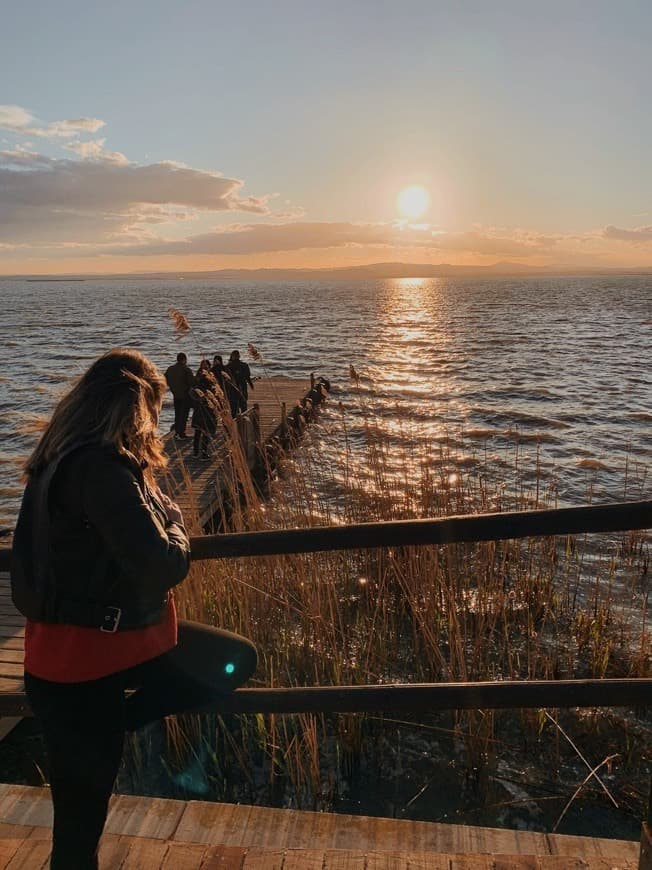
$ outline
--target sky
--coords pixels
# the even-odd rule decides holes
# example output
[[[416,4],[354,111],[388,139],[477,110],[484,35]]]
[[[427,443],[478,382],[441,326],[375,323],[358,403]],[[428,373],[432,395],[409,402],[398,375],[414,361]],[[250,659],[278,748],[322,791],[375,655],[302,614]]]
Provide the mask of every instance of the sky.
[[[114,0],[110,3],[38,0],[27,4],[6,4],[0,16],[0,275],[210,270],[214,269],[334,267],[391,261],[485,265],[497,262],[577,269],[652,267],[652,114],[648,108],[652,71],[652,4],[647,0],[401,0],[228,0]],[[415,185],[429,205],[421,214],[407,214],[396,205],[400,192]]]

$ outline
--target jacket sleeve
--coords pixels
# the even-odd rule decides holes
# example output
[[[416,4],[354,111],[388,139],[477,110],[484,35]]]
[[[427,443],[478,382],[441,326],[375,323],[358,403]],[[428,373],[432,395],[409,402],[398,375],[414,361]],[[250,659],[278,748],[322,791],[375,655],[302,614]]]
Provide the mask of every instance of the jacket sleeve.
[[[138,479],[125,463],[117,457],[94,454],[91,461],[85,464],[82,486],[82,499],[84,511],[88,519],[102,537],[112,558],[126,575],[145,588],[169,589],[181,582],[188,572],[190,563],[190,548],[188,535],[182,525],[168,522],[165,526],[149,506]]]

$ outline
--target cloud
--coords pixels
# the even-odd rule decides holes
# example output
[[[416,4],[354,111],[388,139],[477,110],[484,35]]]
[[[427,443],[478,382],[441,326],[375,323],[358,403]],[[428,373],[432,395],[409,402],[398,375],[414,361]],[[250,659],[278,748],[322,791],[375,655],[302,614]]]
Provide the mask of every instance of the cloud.
[[[84,133],[94,133],[105,126],[105,122],[95,118],[79,118],[56,121],[42,125],[37,120],[30,112],[22,107],[14,105],[0,105],[0,128],[16,133],[52,139],[69,138]]]
[[[152,241],[129,248],[123,248],[118,252],[139,255],[246,255],[287,252],[312,249],[359,247],[371,247],[388,249],[403,248],[420,248],[440,252],[450,251],[507,256],[514,255],[528,257],[556,244],[557,238],[530,233],[520,233],[515,239],[476,231],[461,233],[449,233],[433,230],[429,227],[416,227],[404,224],[335,222],[298,222],[281,224],[233,224],[204,233],[173,241]]]
[[[281,210],[272,212],[271,216],[277,219],[288,220],[297,219],[306,215],[306,210],[300,206],[290,206]]]
[[[23,132],[33,119],[33,117],[28,111],[21,107],[13,105],[0,105],[0,129]]]
[[[602,234],[604,238],[641,244],[644,244],[652,241],[652,226],[642,226],[637,228],[631,229],[620,228],[609,224],[604,230]]]
[[[92,118],[79,118],[59,121],[46,125],[38,135],[67,138],[77,135],[82,132],[94,133],[105,126],[105,122],[101,120]]]
[[[84,159],[100,159],[104,154],[104,146],[107,139],[104,138],[95,140],[85,141],[78,140],[62,146],[67,150],[77,154]]]
[[[20,147],[0,152],[0,243],[28,242],[34,245],[94,241],[99,245],[114,241],[116,234],[122,236],[135,235],[134,242],[141,239],[140,231],[135,232],[146,219],[138,217],[152,206],[167,207],[170,220],[176,208],[206,212],[240,211],[264,215],[268,213],[267,196],[239,198],[243,182],[217,173],[193,169],[171,162],[143,165],[131,164],[119,153],[103,153],[100,140],[81,151],[93,159],[76,160],[51,158]]]
[[[0,209],[10,209],[15,206],[52,207],[100,211],[119,209],[139,203],[165,204],[172,203],[211,211],[234,210],[249,211],[262,214],[267,213],[266,198],[248,197],[242,200],[237,195],[243,184],[241,180],[224,177],[218,173],[179,167],[173,164],[161,163],[148,165],[124,164],[109,160],[87,161],[63,160],[48,158],[29,152],[0,152]],[[5,159],[10,164],[19,161],[24,170],[19,172],[1,167]]]

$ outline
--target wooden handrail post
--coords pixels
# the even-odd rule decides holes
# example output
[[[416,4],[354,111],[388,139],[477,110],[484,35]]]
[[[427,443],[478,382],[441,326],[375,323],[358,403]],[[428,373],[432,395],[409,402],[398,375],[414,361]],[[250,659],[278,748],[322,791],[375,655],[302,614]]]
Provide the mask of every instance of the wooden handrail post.
[[[281,402],[281,430],[284,435],[287,431],[287,409],[286,402]]]
[[[310,385],[311,389],[314,389],[315,385],[315,373],[311,371],[310,376]]]

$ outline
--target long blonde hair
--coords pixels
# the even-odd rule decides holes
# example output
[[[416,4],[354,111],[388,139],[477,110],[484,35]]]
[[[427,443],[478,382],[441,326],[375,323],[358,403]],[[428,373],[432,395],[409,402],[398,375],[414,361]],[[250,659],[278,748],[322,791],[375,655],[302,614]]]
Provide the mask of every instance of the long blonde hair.
[[[24,469],[27,476],[36,475],[54,458],[77,443],[88,442],[112,446],[123,455],[131,454],[144,466],[145,474],[151,481],[155,469],[165,467],[167,461],[157,429],[159,410],[166,387],[165,381],[154,364],[140,352],[130,349],[118,348],[108,352],[95,361],[59,402],[46,429],[32,454],[25,463]]]

